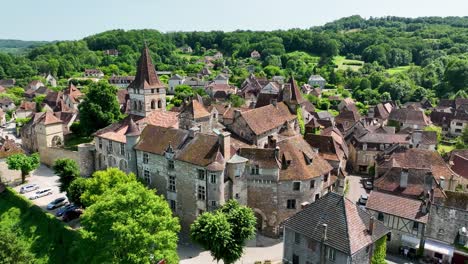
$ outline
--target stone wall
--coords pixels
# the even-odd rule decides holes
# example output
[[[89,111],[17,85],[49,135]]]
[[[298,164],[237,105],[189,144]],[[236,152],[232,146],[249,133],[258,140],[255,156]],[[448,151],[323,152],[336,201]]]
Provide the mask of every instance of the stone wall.
[[[47,147],[39,149],[39,153],[41,162],[48,166],[53,166],[56,160],[65,158],[74,160],[79,166],[80,170],[82,176],[87,176],[91,175],[94,171],[94,146],[90,144],[83,144],[78,147],[78,151],[74,151],[68,150],[61,148]]]
[[[458,234],[459,229],[463,227],[468,228],[468,211],[464,210],[456,209],[444,206],[438,205],[432,205],[430,209],[429,219],[426,228],[425,236],[431,238],[450,244],[454,243]]]

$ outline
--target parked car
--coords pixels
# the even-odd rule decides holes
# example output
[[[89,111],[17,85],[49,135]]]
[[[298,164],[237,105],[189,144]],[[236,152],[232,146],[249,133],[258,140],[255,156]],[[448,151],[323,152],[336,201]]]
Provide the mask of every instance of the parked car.
[[[82,211],[79,209],[73,209],[75,210],[70,210],[65,212],[62,217],[62,219],[64,222],[68,222],[77,218],[82,214]]]
[[[36,190],[40,189],[38,188],[40,187],[36,184],[30,184],[26,185],[20,188],[20,193],[22,194]]]
[[[47,205],[47,209],[49,210],[53,210],[54,209],[62,206],[67,204],[67,201],[65,197],[61,197],[54,200]]]
[[[366,181],[364,184],[364,188],[368,190],[372,190],[373,188],[373,183],[370,181]]]
[[[61,216],[66,212],[72,210],[74,210],[78,208],[76,205],[72,204],[69,204],[63,207],[58,210],[57,209],[56,216],[60,217]]]
[[[358,203],[361,205],[366,205],[368,198],[369,197],[365,194],[362,194],[359,199]]]
[[[29,198],[32,200],[52,194],[52,190],[50,189],[43,189],[38,191],[33,195]]]

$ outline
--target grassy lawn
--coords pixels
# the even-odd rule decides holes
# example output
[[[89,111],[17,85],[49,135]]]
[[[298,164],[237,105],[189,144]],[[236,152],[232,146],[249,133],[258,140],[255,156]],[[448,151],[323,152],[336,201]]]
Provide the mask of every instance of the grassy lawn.
[[[72,244],[76,241],[82,240],[80,234],[72,230],[63,223],[51,215],[44,212],[44,211],[10,189],[6,189],[5,192],[0,194],[0,226],[12,229],[17,235],[19,239],[25,241],[29,247],[30,252],[35,254],[36,263],[76,263],[78,258],[78,252],[73,250]]]
[[[365,61],[345,59],[347,58],[343,56],[335,56],[333,59],[334,64],[338,66],[338,69],[345,70],[348,68],[349,68],[356,71],[357,70],[358,70],[363,66],[364,62]],[[356,64],[360,64],[361,65],[356,65]]]
[[[87,143],[91,142],[93,139],[93,137],[82,137],[74,135],[71,136],[71,137],[66,140],[65,141],[65,149],[72,150],[77,150],[77,146],[80,144]]]
[[[398,66],[400,67],[390,68],[386,70],[390,75],[393,75],[399,73],[405,72],[409,70],[411,66]]]

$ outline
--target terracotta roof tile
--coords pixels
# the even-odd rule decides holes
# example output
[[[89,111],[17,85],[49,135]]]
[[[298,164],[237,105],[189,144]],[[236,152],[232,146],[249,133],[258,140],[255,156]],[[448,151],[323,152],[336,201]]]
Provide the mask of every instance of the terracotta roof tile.
[[[423,204],[421,200],[412,199],[399,196],[395,195],[388,194],[376,191],[372,191],[369,196],[366,206],[369,209],[380,212],[404,218],[423,223],[427,223],[428,219],[428,214],[423,214],[421,211],[421,207]]]
[[[277,106],[269,105],[247,111],[241,112],[242,117],[253,132],[257,135],[261,134],[268,131],[281,126],[286,122],[294,120],[296,116],[290,113],[289,108],[282,102],[277,104]]]
[[[149,50],[146,44],[142,52],[138,64],[137,69],[137,73],[134,81],[127,88],[144,89],[161,88],[165,88],[165,85],[160,81],[155,68],[152,62]]]

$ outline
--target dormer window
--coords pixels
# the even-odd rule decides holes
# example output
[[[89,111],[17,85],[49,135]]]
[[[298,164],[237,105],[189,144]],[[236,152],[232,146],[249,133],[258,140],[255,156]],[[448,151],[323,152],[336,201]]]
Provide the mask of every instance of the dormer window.
[[[156,90],[152,89],[151,90],[151,94],[154,94],[154,91]]]

